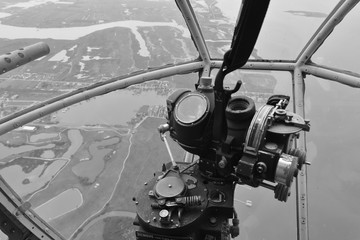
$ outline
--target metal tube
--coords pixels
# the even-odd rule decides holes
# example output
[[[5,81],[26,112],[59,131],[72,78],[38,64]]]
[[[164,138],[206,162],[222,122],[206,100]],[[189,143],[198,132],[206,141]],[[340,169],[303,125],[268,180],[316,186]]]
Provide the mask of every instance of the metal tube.
[[[245,65],[238,69],[241,70],[264,70],[285,71],[293,71],[295,68],[295,62],[293,61],[288,61],[268,60],[265,61],[261,60],[249,60]],[[222,64],[223,60],[212,60],[211,63],[211,67],[214,68],[220,68]]]
[[[17,115],[14,117],[8,117],[7,120],[0,124],[0,135],[5,134],[5,133],[17,128],[46,115],[79,102],[117,90],[122,89],[134,84],[137,84],[148,81],[178,74],[182,74],[196,71],[201,69],[205,66],[203,62],[191,62],[189,63],[172,66],[133,76],[117,81],[91,88],[85,88],[75,94],[65,98],[54,102],[45,103],[41,103],[32,109],[32,110],[21,115]]]
[[[305,46],[302,51],[299,55],[297,59],[297,65],[303,65],[310,61],[311,58],[314,53],[322,44],[325,40],[331,33],[335,27],[339,24],[346,15],[360,0],[348,0],[344,1],[338,3],[338,4],[321,25],[309,41]]]
[[[0,56],[0,75],[13,69],[30,62],[38,58],[42,57],[46,55],[50,52],[50,48],[47,44],[43,42],[40,42],[8,53],[7,53]]]
[[[27,202],[23,202],[17,194],[0,175],[0,199],[1,205],[3,205],[9,212],[13,214],[16,219],[20,222],[38,238],[35,239],[50,240],[65,240],[55,229],[50,226],[33,211],[32,208],[28,209],[29,208],[23,208]],[[34,239],[33,237],[30,238]]]
[[[306,65],[300,67],[301,71],[307,74],[311,74],[317,77],[323,78],[324,79],[338,82],[352,87],[359,88],[360,88],[360,76],[356,76],[354,73],[353,75],[340,70],[322,67],[317,65]]]
[[[200,28],[195,14],[188,0],[184,1],[185,0],[176,0],[176,2],[179,8],[183,15],[185,21],[191,34],[192,38],[197,49],[200,55],[201,60],[203,60],[205,64],[203,71],[205,72],[205,76],[209,76],[210,68],[210,55],[206,44]]]
[[[297,219],[297,240],[309,240],[308,219],[308,212],[307,189],[307,166],[304,164],[301,171],[300,170],[296,180]],[[294,72],[293,77],[293,85],[294,107],[294,112],[298,114],[304,118],[305,113],[304,106],[304,97],[305,85],[301,69],[297,67]],[[296,142],[297,148],[306,150],[306,144],[305,133],[301,131],[299,139]]]
[[[165,144],[171,160],[173,167],[176,167],[177,165],[174,159],[169,145],[166,138],[166,134],[164,132],[162,135],[161,133],[162,140],[163,140]]]

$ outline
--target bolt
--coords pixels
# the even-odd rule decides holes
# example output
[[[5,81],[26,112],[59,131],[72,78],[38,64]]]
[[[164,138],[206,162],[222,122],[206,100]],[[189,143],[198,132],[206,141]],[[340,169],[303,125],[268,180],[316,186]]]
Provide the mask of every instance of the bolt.
[[[305,200],[305,194],[302,194],[301,196],[301,200]]]
[[[218,220],[214,217],[210,217],[209,221],[210,221],[211,224],[215,224],[217,221]]]
[[[170,184],[167,186],[170,188],[172,188],[172,185]]]
[[[260,162],[259,162],[256,167],[257,172],[260,174],[264,173],[265,171],[266,173],[267,167],[265,164],[266,163]]]
[[[224,158],[223,157],[221,161],[219,161],[218,166],[223,169],[225,168],[227,164],[227,160]]]
[[[145,182],[144,185],[147,185],[147,182]]]
[[[167,218],[169,215],[169,211],[165,209],[164,209],[159,212],[159,216],[162,218]]]

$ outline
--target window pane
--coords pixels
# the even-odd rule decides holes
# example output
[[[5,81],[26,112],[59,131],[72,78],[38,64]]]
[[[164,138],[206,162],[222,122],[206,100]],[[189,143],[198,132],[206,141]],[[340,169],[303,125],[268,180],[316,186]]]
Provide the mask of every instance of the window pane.
[[[312,61],[318,64],[333,67],[350,71],[357,73],[360,73],[360,62],[359,58],[360,54],[360,37],[358,25],[360,21],[360,5],[358,4],[351,11],[335,29],[325,41],[323,44],[313,56]]]
[[[228,87],[232,90],[238,80],[242,80],[242,85],[240,89],[234,96],[239,95],[245,95],[251,98],[255,101],[256,107],[258,108],[265,104],[270,96],[277,94],[280,94],[290,96],[290,102],[288,106],[288,110],[292,110],[292,80],[290,72],[272,71],[236,70],[225,76],[224,82],[224,87]],[[217,69],[213,69],[211,73],[214,80],[217,73]]]
[[[42,41],[46,42],[51,50],[50,54],[0,76],[1,117],[7,115],[34,104],[91,84],[142,69],[193,60],[198,57],[198,53],[194,45],[182,15],[174,1],[135,1],[115,2],[107,0],[91,2],[83,1],[32,1],[17,3],[1,1],[0,6],[1,10],[0,15],[0,55]]]
[[[360,115],[359,105],[360,99],[360,93],[359,89],[351,88],[347,86],[317,78],[309,76],[306,79],[306,100],[305,104],[306,110],[306,117],[310,119],[311,129],[307,136],[307,159],[312,163],[308,168],[309,227],[311,239],[356,239],[360,235],[360,231],[358,223],[360,222],[360,207],[358,203],[360,196],[360,178],[359,174],[360,168],[359,156],[360,128],[359,129]]]
[[[278,59],[295,60],[298,55],[304,46],[326,17],[332,10],[336,6],[337,0],[326,1],[316,0],[304,0],[293,1],[281,0],[279,1],[271,1],[258,39],[251,57],[253,59],[261,58],[264,59]],[[233,0],[219,1],[215,4],[207,1],[200,1],[192,0],[191,2],[197,17],[212,58],[222,58],[224,53],[229,49],[241,1]]]
[[[191,3],[197,18],[204,37],[209,51],[212,58],[218,58],[222,59],[225,52],[229,50],[236,21],[241,2],[237,0],[228,0],[212,2],[213,1],[195,0],[191,0]]]
[[[8,240],[9,239],[7,235],[0,230],[0,240]]]
[[[273,59],[278,59],[295,60],[302,49],[320,25],[335,6],[338,1],[336,0],[327,1],[317,0],[303,0],[293,1],[281,0],[279,1],[270,1],[269,8],[262,27],[259,37],[255,46],[256,51],[252,56],[252,58]]]
[[[240,235],[237,239],[296,239],[296,206],[295,181],[291,190],[291,195],[286,203],[280,202],[274,198],[274,192],[262,187],[254,188],[248,186],[240,185],[236,187],[234,206],[239,216],[240,222]],[[254,100],[257,109],[264,105],[269,97],[276,94],[281,94],[291,96],[291,101],[286,110],[292,111],[292,77],[289,72],[267,71],[236,70],[225,77],[224,85],[233,88],[237,80],[241,80],[243,82],[242,86],[237,94],[246,95]],[[212,74],[215,79],[217,71],[213,70]],[[281,230],[279,233],[279,226],[281,226]],[[273,220],[276,219],[276,224]]]
[[[78,239],[100,239],[103,234],[108,238],[129,239],[121,236],[135,236],[133,232],[129,233],[135,214],[135,205],[132,199],[144,182],[149,181],[154,172],[161,170],[161,164],[170,161],[166,148],[159,135],[158,126],[166,122],[165,117],[166,99],[175,89],[184,87],[192,89],[199,77],[196,73],[175,76],[132,86],[127,89],[109,93],[71,106],[37,120],[0,137],[0,174],[24,201],[30,202],[33,210],[67,239],[73,234],[82,237]],[[182,161],[185,152],[169,138],[168,139],[174,158],[178,161]],[[117,229],[115,232],[108,229]]]

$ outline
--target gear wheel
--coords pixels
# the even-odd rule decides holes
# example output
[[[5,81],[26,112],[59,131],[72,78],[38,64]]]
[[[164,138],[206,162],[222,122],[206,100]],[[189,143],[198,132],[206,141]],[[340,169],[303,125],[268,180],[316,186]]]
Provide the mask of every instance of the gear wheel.
[[[290,197],[290,188],[282,184],[277,184],[274,190],[275,196],[275,198],[279,200],[279,201],[286,202],[288,197],[289,195]]]

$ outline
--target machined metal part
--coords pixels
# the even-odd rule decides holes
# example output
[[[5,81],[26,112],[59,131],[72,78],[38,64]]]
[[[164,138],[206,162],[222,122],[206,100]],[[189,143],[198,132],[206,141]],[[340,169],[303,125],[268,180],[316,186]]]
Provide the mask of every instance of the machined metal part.
[[[281,109],[276,109],[275,114],[274,112],[275,118],[275,120],[272,124],[268,129],[269,132],[271,132],[279,134],[293,134],[298,132],[302,130],[306,131],[310,131],[310,126],[309,122],[303,119],[300,115]],[[276,119],[278,119],[281,121],[276,121]]]
[[[155,186],[155,193],[161,198],[168,198],[175,197],[180,195],[186,190],[185,185],[181,178],[180,178],[176,176],[168,176],[163,178],[159,181],[157,183]]]
[[[298,168],[297,170],[298,162],[298,158],[291,155],[285,154],[281,154],[281,155],[278,161],[275,174],[275,181],[288,187],[290,187],[294,177],[296,175]]]
[[[37,59],[46,55],[50,52],[50,48],[47,44],[43,42],[39,42],[39,43],[34,44],[14,51],[0,56],[0,75],[25,64]]]
[[[21,201],[19,196],[14,192],[0,175],[0,209],[4,208],[5,211],[0,213],[3,226],[1,227],[5,227],[4,222],[9,228],[14,225],[18,226],[17,227],[14,233],[16,235],[9,235],[10,237],[14,237],[18,236],[20,240],[21,239],[26,237],[26,235],[30,239],[37,239],[48,240],[52,239],[57,240],[63,240],[64,238],[54,229],[50,226],[43,220],[30,208],[28,203]],[[8,215],[4,212],[8,212]],[[10,218],[6,217],[9,216]],[[1,229],[5,230],[4,228]]]
[[[258,151],[260,147],[261,142],[264,138],[268,125],[268,121],[270,120],[269,115],[271,115],[274,110],[274,106],[267,105],[263,105],[258,111],[253,118],[248,131],[247,133],[244,150],[245,153],[253,154],[257,154]]]

